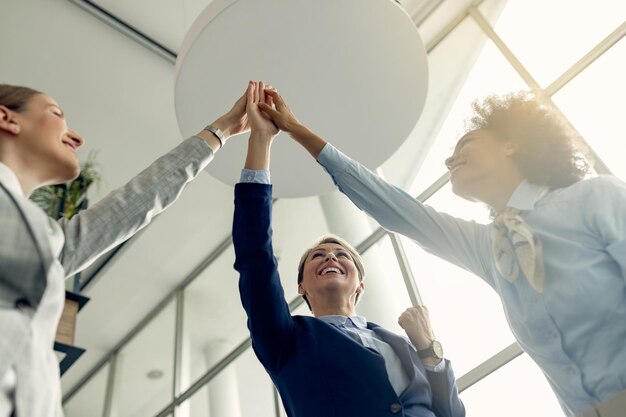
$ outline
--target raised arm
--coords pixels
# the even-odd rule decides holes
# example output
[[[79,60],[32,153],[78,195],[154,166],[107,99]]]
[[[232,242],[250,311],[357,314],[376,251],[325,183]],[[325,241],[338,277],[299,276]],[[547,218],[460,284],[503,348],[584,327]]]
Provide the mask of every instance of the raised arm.
[[[271,221],[272,193],[271,185],[266,183],[238,183],[235,188],[235,209],[233,225],[233,241],[236,258],[234,267],[240,274],[239,286],[241,300],[248,317],[248,327],[250,331],[254,348],[263,365],[269,370],[277,372],[285,362],[293,329],[293,322],[280,280],[276,259],[273,254]],[[248,90],[248,111],[251,127],[248,149],[244,170],[251,171],[267,171],[269,168],[271,143],[279,130],[259,111],[258,103],[267,100],[271,103],[271,99],[264,96],[262,83],[250,83]]]
[[[458,396],[455,376],[448,360],[443,359],[439,342],[435,341],[428,310],[425,306],[417,306],[406,309],[399,318],[398,322],[405,331],[411,342],[418,352],[422,352],[421,359],[426,369],[426,373],[432,392],[432,407],[438,417],[465,417],[465,408]]]
[[[218,129],[217,134],[204,130],[184,141],[172,150],[157,160],[122,187],[113,191],[91,207],[81,212],[70,220],[61,220],[60,224],[65,233],[65,243],[60,259],[68,276],[85,268],[100,255],[126,240],[148,224],[152,218],[164,210],[176,200],[188,182],[194,179],[209,163],[215,154],[231,136],[241,133],[249,129],[246,111],[246,95],[240,98],[228,112],[214,121],[211,126]],[[222,139],[217,138],[222,131]]]
[[[349,158],[299,122],[280,95],[275,89],[265,90],[273,99],[275,107],[263,103],[260,108],[268,114],[279,128],[286,132],[315,158],[331,176],[341,192],[345,194],[355,205],[372,217],[387,230],[405,235],[415,241],[426,250],[432,253],[481,276],[493,285],[489,271],[491,263],[490,258],[483,258],[480,254],[489,254],[489,232],[486,226],[458,219],[424,205],[402,190],[388,183],[361,164]]]

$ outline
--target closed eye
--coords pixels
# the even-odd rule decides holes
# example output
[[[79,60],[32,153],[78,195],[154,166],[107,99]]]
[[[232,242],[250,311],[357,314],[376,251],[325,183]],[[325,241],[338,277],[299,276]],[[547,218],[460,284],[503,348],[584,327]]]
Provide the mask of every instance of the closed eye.
[[[52,112],[53,114],[62,119],[64,118],[64,113],[60,108],[55,106],[51,106]]]

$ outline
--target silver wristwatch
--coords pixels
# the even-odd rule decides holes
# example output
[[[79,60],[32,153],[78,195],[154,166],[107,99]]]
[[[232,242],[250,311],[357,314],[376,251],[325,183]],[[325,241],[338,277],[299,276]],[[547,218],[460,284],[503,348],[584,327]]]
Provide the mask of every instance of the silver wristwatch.
[[[223,145],[225,140],[224,134],[219,128],[215,127],[212,125],[207,125],[204,129],[214,134],[218,140],[220,144],[220,149]]]
[[[432,340],[431,345],[424,349],[418,350],[417,351],[418,356],[422,359],[428,358],[443,359],[443,348],[440,342],[436,340]]]

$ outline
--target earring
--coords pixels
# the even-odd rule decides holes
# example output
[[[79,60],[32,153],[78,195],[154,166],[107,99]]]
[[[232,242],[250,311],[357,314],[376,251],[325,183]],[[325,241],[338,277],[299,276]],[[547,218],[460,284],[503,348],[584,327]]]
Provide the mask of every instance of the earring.
[[[20,132],[20,126],[18,125],[14,125],[12,128],[12,132],[15,134],[19,134]]]

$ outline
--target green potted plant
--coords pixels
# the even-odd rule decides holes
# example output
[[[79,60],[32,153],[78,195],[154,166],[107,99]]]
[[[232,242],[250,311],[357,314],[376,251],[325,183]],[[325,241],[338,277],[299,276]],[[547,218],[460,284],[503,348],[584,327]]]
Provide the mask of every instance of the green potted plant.
[[[98,184],[101,178],[96,168],[95,158],[95,154],[91,153],[86,161],[82,166],[79,176],[73,180],[63,184],[53,185],[39,188],[32,193],[30,199],[42,208],[47,215],[55,219],[65,218],[70,219],[81,210],[87,208],[88,204],[87,192],[91,185]]]

